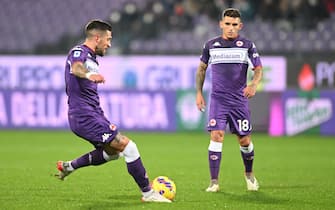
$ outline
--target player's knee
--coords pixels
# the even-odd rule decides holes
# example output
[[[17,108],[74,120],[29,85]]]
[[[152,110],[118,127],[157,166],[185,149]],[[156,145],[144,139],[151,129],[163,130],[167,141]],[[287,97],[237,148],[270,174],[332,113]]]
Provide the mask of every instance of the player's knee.
[[[239,142],[240,146],[247,147],[249,144],[250,146],[251,140],[249,135],[247,136],[239,137]]]
[[[224,132],[222,131],[212,131],[211,134],[211,140],[217,142],[223,142],[224,136]]]
[[[123,149],[123,154],[125,158],[125,160],[127,163],[132,162],[138,159],[140,156],[138,149],[135,143],[131,140],[129,140],[129,141],[124,150]]]
[[[119,159],[120,155],[120,152],[115,152],[111,154],[109,154],[105,151],[103,151],[103,158],[107,161],[115,160]]]
[[[115,150],[119,152],[122,152],[125,148],[130,140],[125,136],[119,133],[118,133],[113,140],[114,141],[111,141],[109,145],[106,146],[111,148],[104,149],[106,150],[108,154],[112,154],[109,151],[109,149]]]

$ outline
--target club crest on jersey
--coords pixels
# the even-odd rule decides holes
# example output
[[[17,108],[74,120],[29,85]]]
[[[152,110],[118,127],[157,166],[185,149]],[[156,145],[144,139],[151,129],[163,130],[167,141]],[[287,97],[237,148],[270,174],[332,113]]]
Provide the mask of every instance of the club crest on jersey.
[[[110,124],[109,128],[110,126],[110,130],[115,131],[116,131],[117,127],[116,125],[112,124]]]
[[[236,44],[236,46],[240,47],[243,46],[244,43],[241,41],[237,41]]]
[[[216,124],[216,120],[215,119],[211,119],[209,122],[210,127],[211,126],[215,126]]]

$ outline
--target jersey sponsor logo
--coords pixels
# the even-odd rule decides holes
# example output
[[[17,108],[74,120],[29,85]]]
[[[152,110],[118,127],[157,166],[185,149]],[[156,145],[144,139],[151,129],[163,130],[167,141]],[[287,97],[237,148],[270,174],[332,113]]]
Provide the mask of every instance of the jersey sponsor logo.
[[[244,43],[241,41],[237,41],[236,44],[236,46],[240,47],[243,46]]]
[[[257,53],[253,53],[252,57],[253,55],[253,58],[259,57],[259,54]]]
[[[215,49],[210,49],[210,62],[211,64],[224,63],[248,63],[248,49],[246,48],[213,48]]]

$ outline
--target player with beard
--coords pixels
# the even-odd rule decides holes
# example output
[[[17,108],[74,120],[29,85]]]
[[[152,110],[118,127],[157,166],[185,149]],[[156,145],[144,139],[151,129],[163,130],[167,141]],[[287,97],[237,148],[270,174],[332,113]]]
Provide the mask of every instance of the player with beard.
[[[68,96],[68,119],[71,130],[78,136],[92,144],[96,149],[70,161],[58,161],[57,166],[58,172],[57,177],[62,180],[76,170],[80,168],[93,165],[97,166],[119,158],[120,156],[124,156],[127,167],[129,173],[134,179],[142,193],[142,201],[147,202],[172,202],[162,196],[151,188],[148,177],[137,147],[135,143],[126,136],[121,134],[118,130],[117,126],[111,123],[105,116],[100,104],[97,85],[105,82],[104,76],[99,73],[99,64],[97,60],[97,56],[104,56],[108,48],[111,47],[112,35],[112,27],[106,22],[99,20],[92,20],[87,24],[85,29],[86,37],[84,43],[71,49],[66,60],[65,75],[66,92]],[[110,177],[96,177],[103,182],[110,183]]]

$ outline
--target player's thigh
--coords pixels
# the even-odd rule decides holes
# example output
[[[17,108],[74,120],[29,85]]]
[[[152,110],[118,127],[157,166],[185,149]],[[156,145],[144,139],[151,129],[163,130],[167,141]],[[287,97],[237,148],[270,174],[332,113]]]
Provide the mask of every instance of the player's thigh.
[[[94,113],[85,113],[78,115],[80,114],[73,115],[73,116],[70,120],[70,126],[72,131],[77,135],[88,141],[96,147],[99,147],[104,145],[107,144],[113,140],[118,133],[118,131],[117,127],[109,122],[104,116]]]
[[[214,97],[211,97],[211,100],[209,110],[208,122],[207,126],[207,130],[211,132],[214,131],[223,131],[226,129],[229,111],[229,110],[221,101]],[[219,132],[214,132],[215,134]]]
[[[246,136],[250,134],[252,130],[252,126],[250,116],[250,112],[248,108],[247,108],[241,107],[243,108],[235,108],[230,110],[229,115],[228,121],[231,132],[238,135],[239,136]]]

